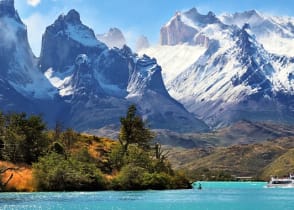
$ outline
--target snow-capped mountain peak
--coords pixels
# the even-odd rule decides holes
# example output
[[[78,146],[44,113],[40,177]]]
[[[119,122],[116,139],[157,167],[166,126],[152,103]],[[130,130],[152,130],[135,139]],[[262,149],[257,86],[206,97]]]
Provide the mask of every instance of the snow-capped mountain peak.
[[[26,26],[23,23],[14,7],[14,0],[2,0],[0,3],[0,47],[2,52],[0,56],[1,70],[0,77],[8,82],[16,91],[25,96],[37,98],[47,98],[53,97],[56,92],[47,80],[36,67],[36,59],[32,52],[28,42]]]
[[[193,8],[188,11],[184,12],[177,12],[170,20],[170,21],[161,28],[160,39],[162,45],[174,45],[186,43],[192,45],[206,45],[207,43],[206,37],[199,36],[199,32],[206,27],[210,25],[213,25],[222,27],[222,23],[216,16],[213,12],[208,12],[205,16],[199,13],[196,8]]]
[[[240,12],[239,14],[239,12],[232,14],[224,14],[220,16],[220,20],[225,23],[229,25],[236,25],[241,28],[245,23],[247,23],[253,26],[253,25],[260,24],[264,19],[262,16],[258,11],[254,10],[248,10],[250,11]]]
[[[56,72],[67,72],[68,67],[74,64],[77,55],[84,54],[91,52],[97,51],[99,53],[108,48],[106,45],[99,41],[97,39],[93,30],[81,22],[79,13],[75,10],[71,10],[65,15],[60,15],[56,21],[51,25],[47,27],[42,39],[42,46],[39,64],[42,72],[46,72],[49,68]]]
[[[228,25],[236,25],[241,28],[245,23],[249,24],[254,35],[258,42],[262,43],[265,49],[270,52],[275,54],[292,56],[294,53],[293,49],[294,45],[292,40],[294,37],[294,19],[290,17],[286,17],[280,16],[280,17],[269,15],[264,14],[254,10],[250,10],[252,11],[248,11],[231,14],[224,14],[219,17],[221,21]]]
[[[143,50],[141,54],[145,53],[156,58],[161,66],[169,94],[184,104],[185,107],[212,127],[224,126],[241,119],[256,120],[277,120],[281,122],[294,123],[293,96],[294,83],[293,79],[294,71],[293,49],[290,49],[293,45],[294,29],[290,18],[267,16],[254,10],[240,13],[222,15],[218,17],[211,13],[202,16],[196,9],[192,9],[186,12],[179,12],[166,24],[161,28],[161,46]],[[165,47],[169,47],[169,51],[179,53],[178,49],[188,46],[192,49],[197,50],[201,54],[186,50],[187,54],[182,58],[186,63],[179,65],[182,61],[178,61],[172,57],[166,56],[167,53],[163,53]],[[281,46],[274,49],[277,44]],[[286,117],[283,113],[288,113]]]
[[[70,107],[67,113],[70,119],[70,124],[79,130],[97,127],[119,122],[121,116],[122,110],[126,109],[129,104],[135,103],[142,116],[154,127],[179,130],[206,130],[207,126],[184,109],[178,102],[171,98],[166,89],[162,80],[161,69],[156,60],[146,56],[140,57],[132,52],[130,48],[125,45],[120,48],[109,48],[104,44],[97,40],[92,30],[78,20],[78,15],[73,12],[66,15],[60,16],[51,26],[47,27],[46,31],[43,37],[40,64],[41,69],[45,72],[45,76],[49,79],[54,87],[58,88],[59,95],[67,104]],[[89,44],[81,37],[85,37],[99,44]],[[91,118],[83,119],[90,114]],[[67,16],[73,16],[73,18],[67,18]],[[81,38],[76,38],[78,34]],[[157,106],[161,102],[161,107]],[[75,31],[71,28],[78,29]]]
[[[58,22],[62,22],[62,21],[73,24],[80,24],[82,23],[80,19],[80,14],[75,10],[74,9],[70,10],[65,16],[64,14],[60,15],[58,19],[57,19],[55,23]]]
[[[82,24],[79,13],[75,10],[71,9],[66,15],[60,15],[58,18],[51,27],[52,32],[56,32],[60,35],[63,35],[68,37],[68,38],[73,40],[86,46],[96,46],[101,45],[101,41],[100,43],[96,38],[93,30],[86,26]]]

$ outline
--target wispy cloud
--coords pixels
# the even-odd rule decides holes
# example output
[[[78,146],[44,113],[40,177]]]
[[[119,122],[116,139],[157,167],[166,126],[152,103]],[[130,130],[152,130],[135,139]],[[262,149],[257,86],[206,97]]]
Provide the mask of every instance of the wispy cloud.
[[[41,3],[41,0],[27,0],[27,3],[32,6],[34,7]]]
[[[52,12],[46,15],[43,15],[39,13],[33,13],[32,15],[27,18],[23,19],[24,23],[28,26],[28,38],[31,46],[34,53],[38,56],[40,52],[42,35],[45,31],[46,27],[53,23],[57,16],[56,16],[55,12]]]

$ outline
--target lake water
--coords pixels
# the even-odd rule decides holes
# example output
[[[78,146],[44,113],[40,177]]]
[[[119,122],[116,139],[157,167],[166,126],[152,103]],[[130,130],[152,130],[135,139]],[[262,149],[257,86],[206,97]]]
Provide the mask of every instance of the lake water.
[[[116,192],[112,191],[92,192],[69,192],[55,193],[51,192],[47,193],[0,193],[0,209],[78,209],[90,209],[113,210],[193,210],[256,210],[294,210],[294,189],[275,189],[265,188],[266,183],[258,182],[243,182],[239,183],[229,182],[201,182],[203,189],[201,190],[194,189],[188,190],[151,191],[126,191]]]

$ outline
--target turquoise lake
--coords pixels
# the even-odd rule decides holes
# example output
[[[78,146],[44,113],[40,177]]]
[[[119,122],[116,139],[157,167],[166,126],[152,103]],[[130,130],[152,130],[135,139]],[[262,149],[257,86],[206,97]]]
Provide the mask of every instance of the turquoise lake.
[[[189,190],[147,191],[120,191],[84,192],[67,192],[57,193],[53,192],[31,193],[0,193],[0,209],[78,209],[90,209],[113,210],[156,210],[160,209],[177,210],[239,210],[292,210],[294,209],[294,189],[280,189],[276,188],[272,189],[265,187],[266,183],[262,182],[201,182],[202,190],[193,189]]]

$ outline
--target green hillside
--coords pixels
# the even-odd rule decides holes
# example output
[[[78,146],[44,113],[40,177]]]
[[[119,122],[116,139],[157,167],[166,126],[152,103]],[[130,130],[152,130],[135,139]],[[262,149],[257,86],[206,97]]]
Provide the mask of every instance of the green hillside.
[[[249,176],[254,178],[267,180],[270,175],[280,175],[289,173],[294,170],[293,165],[294,161],[294,157],[292,148],[294,148],[294,137],[285,137],[274,140],[261,143],[238,145],[234,145],[226,147],[218,147],[186,149],[182,148],[168,148],[170,152],[169,159],[174,168],[188,171],[192,179],[207,179],[206,173],[225,173],[234,176]]]
[[[289,174],[294,172],[294,149],[290,149],[285,153],[272,162],[266,166],[262,172],[261,177],[265,179],[266,178],[274,175],[277,176],[281,177]]]
[[[163,144],[168,145],[181,147],[188,148],[197,148],[201,147],[203,148],[221,146],[228,146],[236,144],[248,144],[264,142],[266,140],[273,140],[281,137],[294,136],[294,126],[287,125],[281,124],[276,124],[265,122],[264,123],[258,122],[252,122],[243,120],[236,123],[230,126],[216,130],[211,132],[203,133],[179,133],[163,130],[157,130],[157,140]]]

